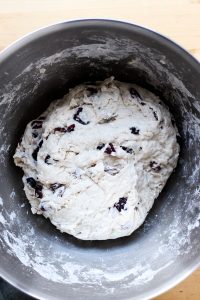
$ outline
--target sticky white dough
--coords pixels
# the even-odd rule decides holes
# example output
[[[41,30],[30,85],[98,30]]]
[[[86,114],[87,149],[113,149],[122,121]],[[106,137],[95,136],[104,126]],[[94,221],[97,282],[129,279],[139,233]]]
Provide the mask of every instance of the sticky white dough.
[[[42,214],[52,222],[61,232],[65,232],[84,240],[103,240],[116,238],[129,235],[143,223],[155,200],[158,196],[177,163],[179,148],[176,137],[177,133],[176,125],[172,124],[170,112],[157,96],[146,90],[136,85],[116,81],[111,77],[103,82],[99,82],[95,85],[80,85],[72,89],[63,99],[54,101],[42,115],[27,125],[22,141],[18,144],[14,158],[15,164],[23,169],[24,173],[23,179],[25,192],[30,204],[33,213]]]

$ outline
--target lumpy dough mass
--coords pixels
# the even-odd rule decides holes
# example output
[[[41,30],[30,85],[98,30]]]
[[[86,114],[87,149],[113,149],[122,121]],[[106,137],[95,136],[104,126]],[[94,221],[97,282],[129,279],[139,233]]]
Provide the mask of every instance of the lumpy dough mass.
[[[14,158],[15,164],[23,169],[24,173],[23,179],[25,193],[31,205],[32,213],[42,214],[52,222],[61,232],[65,232],[84,240],[103,240],[116,238],[129,235],[143,223],[155,200],[161,191],[177,163],[179,148],[176,137],[177,129],[168,110],[158,97],[146,90],[134,84],[123,83],[115,80],[111,77],[102,82],[98,82],[93,85],[80,85],[72,89],[60,100],[54,101],[44,113],[27,125],[23,138],[18,144]]]

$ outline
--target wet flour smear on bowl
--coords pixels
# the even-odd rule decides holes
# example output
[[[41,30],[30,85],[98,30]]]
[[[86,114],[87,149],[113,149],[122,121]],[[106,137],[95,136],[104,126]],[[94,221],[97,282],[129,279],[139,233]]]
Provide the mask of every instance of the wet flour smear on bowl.
[[[83,84],[71,89],[69,93],[59,100],[53,102],[43,114],[28,124],[22,139],[19,143],[14,156],[15,164],[23,169],[24,173],[23,180],[26,195],[31,204],[33,213],[42,214],[52,222],[61,232],[65,232],[84,240],[103,240],[116,238],[129,235],[143,223],[155,200],[161,191],[177,163],[179,152],[179,145],[177,141],[177,129],[167,108],[158,97],[137,85],[116,81],[112,77],[102,82],[94,84]]]

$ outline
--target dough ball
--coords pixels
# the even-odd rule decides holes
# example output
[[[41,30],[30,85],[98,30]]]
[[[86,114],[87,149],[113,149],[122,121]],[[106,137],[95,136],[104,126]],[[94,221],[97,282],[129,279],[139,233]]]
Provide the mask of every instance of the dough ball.
[[[113,239],[129,235],[143,223],[155,200],[158,196],[177,163],[179,148],[176,137],[177,133],[176,127],[172,122],[170,112],[157,96],[146,90],[134,84],[124,83],[116,81],[112,77],[102,82],[98,82],[94,85],[80,85],[72,89],[63,98],[52,103],[42,115],[28,124],[21,142],[18,144],[14,158],[15,164],[23,169],[24,173],[23,179],[25,192],[30,204],[33,213],[42,214],[52,222],[61,232],[65,232],[84,240],[100,240]]]

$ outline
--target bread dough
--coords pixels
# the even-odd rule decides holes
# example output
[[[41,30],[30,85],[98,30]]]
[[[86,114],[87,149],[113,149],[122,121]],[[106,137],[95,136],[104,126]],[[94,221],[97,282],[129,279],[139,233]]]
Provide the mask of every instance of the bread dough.
[[[99,82],[95,85],[80,85],[72,89],[60,100],[53,102],[41,116],[27,125],[23,138],[18,144],[14,158],[15,164],[23,169],[24,173],[23,179],[25,193],[31,205],[32,213],[42,214],[52,222],[61,232],[65,232],[84,240],[103,240],[116,238],[129,235],[141,225],[177,163],[179,148],[176,137],[177,130],[169,111],[159,98],[150,92],[134,84],[123,83],[116,81],[111,77],[103,82]]]

